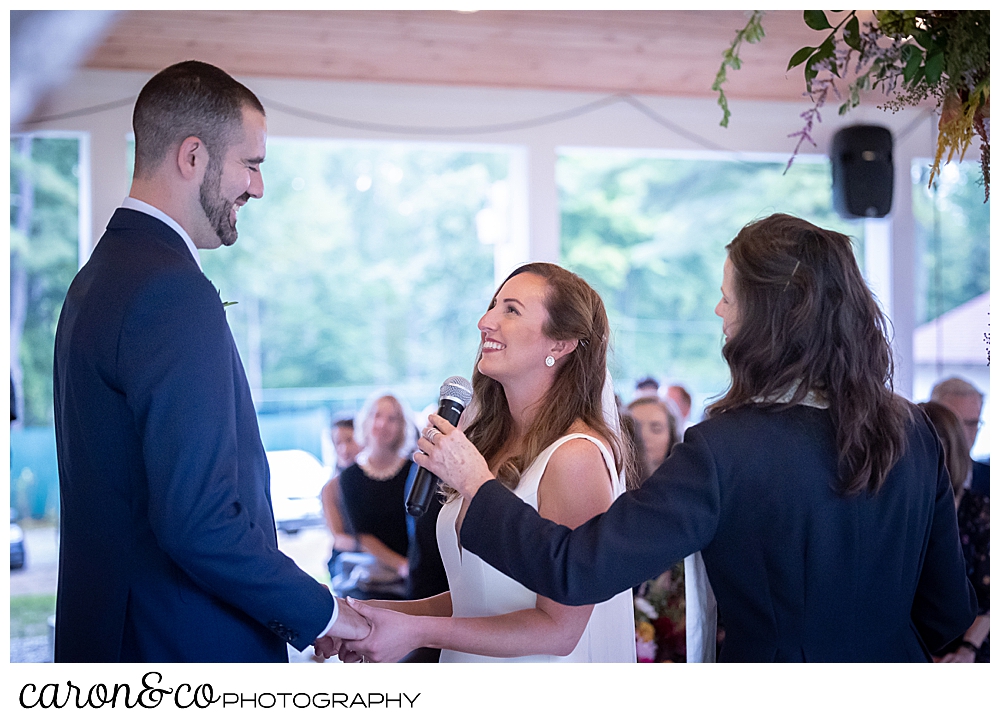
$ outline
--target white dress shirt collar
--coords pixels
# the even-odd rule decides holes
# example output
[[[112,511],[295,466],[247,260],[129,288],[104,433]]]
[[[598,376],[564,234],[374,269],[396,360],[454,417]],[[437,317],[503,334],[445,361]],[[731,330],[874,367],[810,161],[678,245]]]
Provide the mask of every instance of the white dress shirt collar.
[[[197,249],[188,233],[172,218],[161,210],[141,200],[127,196],[120,207],[144,213],[153,217],[161,221],[167,225],[173,230],[182,238],[200,269],[201,269],[200,257]]]

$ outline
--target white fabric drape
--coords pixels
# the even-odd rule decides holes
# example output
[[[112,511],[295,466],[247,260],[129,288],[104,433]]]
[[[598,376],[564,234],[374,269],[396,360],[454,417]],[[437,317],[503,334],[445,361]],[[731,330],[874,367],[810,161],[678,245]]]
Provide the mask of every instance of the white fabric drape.
[[[716,598],[709,582],[701,552],[697,552],[684,558],[685,588],[685,612],[687,663],[716,663],[717,607]]]

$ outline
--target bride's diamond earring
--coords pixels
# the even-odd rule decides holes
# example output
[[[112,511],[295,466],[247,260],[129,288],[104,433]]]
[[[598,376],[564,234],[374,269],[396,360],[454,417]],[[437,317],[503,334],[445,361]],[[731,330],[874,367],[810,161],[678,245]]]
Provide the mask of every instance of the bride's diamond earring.
[[[550,355],[545,358],[545,363],[547,367],[551,367],[555,364],[555,360],[553,356]]]

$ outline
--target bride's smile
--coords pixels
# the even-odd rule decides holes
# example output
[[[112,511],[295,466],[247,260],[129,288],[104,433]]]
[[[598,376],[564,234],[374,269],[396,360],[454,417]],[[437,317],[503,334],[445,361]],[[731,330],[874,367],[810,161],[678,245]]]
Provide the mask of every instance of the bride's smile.
[[[543,330],[549,320],[545,302],[547,287],[546,280],[534,274],[524,273],[510,278],[501,288],[493,300],[489,309],[479,321],[478,327],[481,332],[481,358],[478,365],[479,371],[489,377],[501,382],[528,374],[534,375],[546,368],[545,359],[550,355],[554,340],[546,336]]]

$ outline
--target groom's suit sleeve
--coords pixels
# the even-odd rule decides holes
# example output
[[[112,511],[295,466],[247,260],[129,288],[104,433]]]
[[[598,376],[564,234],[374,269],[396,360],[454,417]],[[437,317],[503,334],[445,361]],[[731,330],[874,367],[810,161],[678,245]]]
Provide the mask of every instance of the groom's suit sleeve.
[[[241,416],[237,403],[246,384],[218,293],[202,274],[171,270],[153,277],[139,293],[123,321],[117,354],[117,375],[140,436],[148,487],[148,520],[159,545],[199,587],[239,609],[302,651],[330,622],[334,604],[329,591],[278,550],[270,505],[266,462],[253,416],[251,403]],[[251,475],[246,475],[246,455],[255,460]],[[245,455],[241,479],[239,456]]]
[[[461,527],[461,546],[535,592],[565,605],[595,604],[654,577],[688,555],[705,547],[716,534],[720,507],[718,476],[712,453],[698,430],[688,430],[684,444],[676,446],[667,461],[638,489],[622,495],[604,512],[573,530],[545,519],[494,479],[483,485],[472,499]]]

